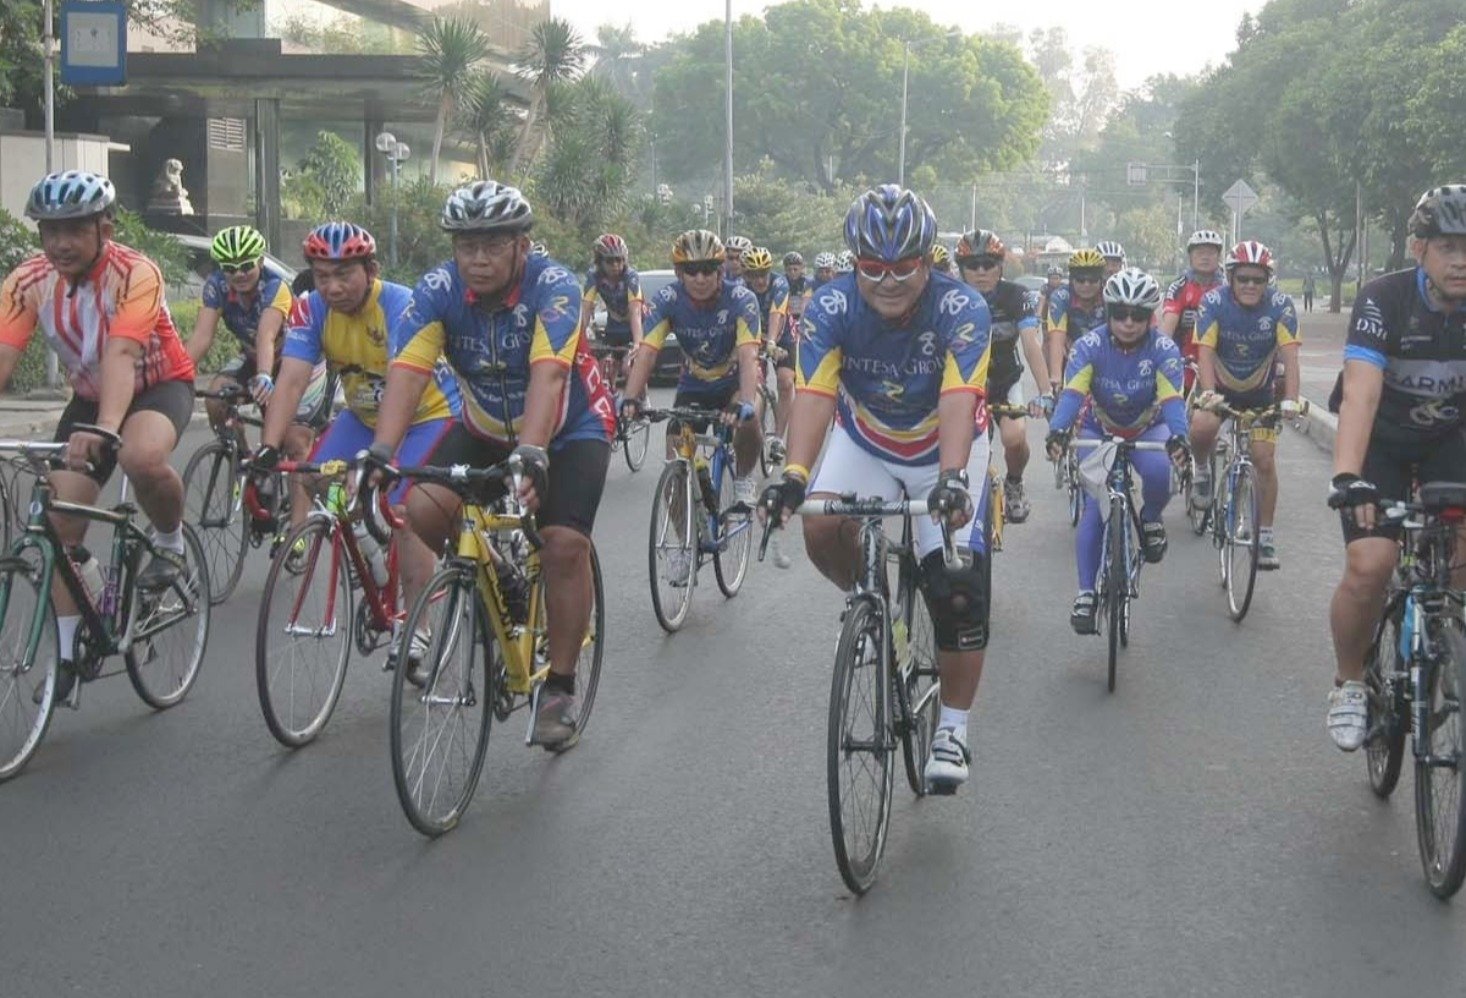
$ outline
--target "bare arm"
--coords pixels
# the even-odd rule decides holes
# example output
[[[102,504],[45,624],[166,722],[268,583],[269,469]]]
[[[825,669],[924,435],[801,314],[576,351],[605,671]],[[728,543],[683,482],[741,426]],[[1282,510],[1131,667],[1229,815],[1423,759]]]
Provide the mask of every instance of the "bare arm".
[[[1046,392],[1051,387],[1045,353],[1040,341],[1039,331],[1035,328],[1021,330],[1020,339],[1025,359],[1031,371],[1035,384],[1040,392]]]
[[[1281,357],[1284,367],[1284,398],[1295,401],[1299,399],[1301,384],[1301,374],[1299,358],[1300,348],[1298,344],[1294,343],[1282,348]]]
[[[267,308],[262,311],[257,331],[256,344],[256,371],[270,376],[274,370],[276,349],[285,320],[285,314],[274,308]]]
[[[271,402],[266,408],[264,422],[261,433],[261,446],[280,447],[285,432],[293,418],[314,371],[314,365],[302,359],[287,357],[282,360],[280,373]]]
[[[1180,317],[1180,312],[1167,312],[1163,311],[1159,319],[1158,328],[1161,334],[1174,339],[1176,331],[1179,325]]]
[[[1343,390],[1334,445],[1334,475],[1349,473],[1357,475],[1361,473],[1383,387],[1383,371],[1367,362],[1356,360],[1347,360],[1344,365]]]
[[[409,429],[423,394],[432,378],[432,373],[402,364],[394,364],[389,367],[381,401],[379,405],[373,443],[386,445],[394,453]]]
[[[634,347],[640,347],[643,339],[643,310],[640,302],[631,302],[628,306],[628,315],[632,338]]]
[[[557,362],[543,361],[531,365],[522,425],[518,436],[521,444],[547,448],[553,436],[560,409],[560,401],[566,388],[570,368]]]
[[[586,335],[594,310],[594,304],[593,300],[587,299],[582,299],[578,330],[578,334],[583,337]]]
[[[138,341],[121,337],[109,337],[105,345],[101,368],[97,425],[115,433],[119,431],[134,398],[136,382],[136,365],[143,352],[143,345]]]
[[[938,404],[938,427],[940,468],[945,471],[967,468],[975,433],[976,410],[979,397],[974,391],[954,391],[941,395]]]
[[[623,396],[628,399],[639,399],[644,392],[660,351],[659,347],[644,343],[642,348],[637,351],[631,370],[627,377]]]
[[[1048,386],[1052,389],[1060,386],[1063,380],[1064,360],[1064,348],[1066,335],[1062,330],[1052,329],[1046,333]]]
[[[22,355],[22,350],[10,345],[0,345],[0,390],[7,386],[18,362]]]
[[[758,398],[759,359],[759,347],[757,343],[745,343],[738,348],[739,364],[739,401],[751,404]]]
[[[818,457],[835,412],[836,400],[834,396],[812,391],[797,391],[793,400],[787,438],[787,458],[786,467],[795,467],[807,470],[812,468]]]
[[[1215,391],[1216,385],[1216,353],[1215,349],[1204,344],[1199,344],[1198,348],[1196,384],[1201,391]]]
[[[212,344],[220,315],[220,310],[208,307],[200,307],[193,330],[185,345],[187,352],[196,365],[207,354]]]

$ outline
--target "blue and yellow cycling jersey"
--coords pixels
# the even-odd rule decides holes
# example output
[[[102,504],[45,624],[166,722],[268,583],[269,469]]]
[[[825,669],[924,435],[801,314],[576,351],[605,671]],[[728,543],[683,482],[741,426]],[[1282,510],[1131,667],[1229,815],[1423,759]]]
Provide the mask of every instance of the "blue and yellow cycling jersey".
[[[1270,389],[1275,376],[1275,357],[1278,349],[1299,342],[1298,322],[1292,298],[1279,291],[1266,292],[1258,307],[1246,308],[1236,302],[1230,287],[1221,286],[1206,293],[1201,300],[1195,328],[1199,344],[1216,352],[1215,372],[1219,388],[1236,393],[1249,393]]]
[[[1107,325],[1102,325],[1075,341],[1066,367],[1064,388],[1049,424],[1056,431],[1071,429],[1086,397],[1092,400],[1085,418],[1085,428],[1135,438],[1155,424],[1163,420],[1173,436],[1186,436],[1188,427],[1183,397],[1184,365],[1179,349],[1173,340],[1152,328],[1134,347],[1122,347],[1111,335]]]
[[[281,356],[317,364],[324,360],[340,377],[348,408],[367,425],[374,427],[390,361],[403,351],[410,337],[402,319],[412,293],[403,285],[375,280],[363,309],[352,315],[333,311],[317,290],[295,299]],[[458,388],[436,353],[426,366],[436,377],[421,397],[413,422],[417,423],[457,415],[459,405]]]
[[[606,327],[609,332],[630,332],[630,307],[640,307],[643,300],[638,271],[628,267],[619,279],[613,281],[593,266],[586,273],[583,281],[582,302],[592,303],[599,299],[605,306],[607,314]]]
[[[839,425],[862,449],[886,461],[921,467],[938,461],[938,400],[949,392],[972,392],[979,397],[979,429],[985,427],[985,400],[990,350],[990,312],[981,294],[951,277],[934,272],[909,319],[900,325],[883,320],[859,295],[854,274],[840,276],[820,287],[805,312],[796,368],[796,390],[836,397]]]
[[[216,269],[205,280],[202,291],[202,307],[218,310],[225,326],[235,337],[248,357],[254,357],[259,321],[265,309],[274,308],[284,317],[288,317],[291,311],[293,299],[289,282],[271,268],[263,267],[254,296],[245,301],[231,288],[225,275]]]
[[[514,444],[522,428],[532,366],[543,362],[569,368],[550,447],[553,451],[569,441],[593,439],[609,440],[615,426],[614,406],[595,359],[579,332],[580,287],[572,272],[546,255],[531,255],[526,261],[520,282],[504,300],[490,309],[465,284],[454,261],[448,261],[423,276],[414,289],[403,320],[408,342],[393,363],[428,371],[441,353],[456,376],[463,395],[462,415],[466,428],[479,437]]]
[[[1102,295],[1097,297],[1095,303],[1087,309],[1073,300],[1071,285],[1065,285],[1053,290],[1049,297],[1045,332],[1064,332],[1070,344],[1105,322],[1105,308]]]
[[[789,308],[790,289],[786,278],[777,274],[772,274],[765,292],[761,294],[749,284],[746,285],[758,301],[762,330],[767,331],[770,326],[770,318],[773,313],[788,316]],[[783,335],[787,336],[787,329]]]
[[[694,302],[678,279],[661,289],[653,299],[644,323],[646,329],[644,343],[660,351],[669,333],[674,333],[684,356],[685,364],[679,383],[680,390],[711,394],[726,391],[737,382],[739,346],[759,343],[762,326],[758,299],[743,282],[723,281],[718,295],[705,305]]]

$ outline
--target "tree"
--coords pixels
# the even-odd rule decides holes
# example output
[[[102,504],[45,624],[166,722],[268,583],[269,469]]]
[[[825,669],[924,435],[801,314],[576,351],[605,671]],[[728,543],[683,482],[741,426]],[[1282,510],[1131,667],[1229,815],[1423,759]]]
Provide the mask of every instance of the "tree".
[[[496,74],[488,70],[483,70],[475,74],[467,90],[467,108],[460,121],[460,125],[477,147],[477,169],[480,177],[494,176],[513,154],[516,116],[510,105],[508,88]]]
[[[476,68],[489,57],[489,39],[475,22],[460,18],[443,19],[434,17],[424,25],[418,36],[418,50],[421,57],[426,89],[436,104],[435,132],[429,169],[429,179],[436,183],[443,140],[451,119],[468,107],[469,88],[474,84]]]
[[[587,241],[605,221],[626,206],[643,140],[640,115],[627,99],[602,78],[586,76],[571,84],[560,84],[553,90],[554,127],[548,151],[534,177],[534,197]]]
[[[596,44],[586,47],[596,60],[590,72],[606,80],[624,97],[635,99],[639,94],[639,78],[637,69],[640,57],[647,48],[636,39],[634,29],[629,23],[622,26],[608,24],[598,27]]]
[[[567,20],[560,18],[551,18],[534,25],[529,42],[518,56],[519,75],[531,85],[531,101],[523,125],[519,142],[510,163],[510,173],[516,173],[524,163],[533,159],[541,138],[534,129],[546,113],[551,91],[556,85],[567,83],[576,77],[584,64],[585,50],[579,35]]]

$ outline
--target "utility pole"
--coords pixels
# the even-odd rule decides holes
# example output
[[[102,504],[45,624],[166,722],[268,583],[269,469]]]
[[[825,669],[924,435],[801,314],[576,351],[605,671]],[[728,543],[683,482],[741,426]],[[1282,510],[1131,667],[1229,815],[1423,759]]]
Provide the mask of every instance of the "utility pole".
[[[726,112],[724,162],[724,209],[725,237],[731,234],[731,220],[733,213],[733,47],[732,0],[725,0],[725,81],[726,95],[725,108]]]
[[[1196,159],[1193,164],[1193,232],[1199,227],[1199,159]]]
[[[903,41],[903,62],[902,87],[899,128],[898,179],[898,186],[905,188],[904,180],[906,156],[907,116],[907,108],[909,84],[909,63],[910,39]]]

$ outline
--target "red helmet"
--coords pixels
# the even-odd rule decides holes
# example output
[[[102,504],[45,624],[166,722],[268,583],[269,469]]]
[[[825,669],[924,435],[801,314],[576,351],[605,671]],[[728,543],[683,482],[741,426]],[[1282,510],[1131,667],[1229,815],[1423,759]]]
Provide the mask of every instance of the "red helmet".
[[[303,254],[306,259],[336,260],[371,259],[376,255],[376,242],[366,229],[349,222],[333,221],[316,227],[307,236],[303,245]]]
[[[1264,268],[1270,277],[1274,270],[1274,264],[1271,252],[1265,245],[1257,241],[1245,241],[1237,244],[1230,252],[1225,265],[1226,271],[1230,274],[1234,268],[1240,265],[1249,265]]]
[[[612,233],[605,233],[597,238],[593,245],[594,255],[598,258],[627,259],[629,252],[625,240],[619,235]]]

